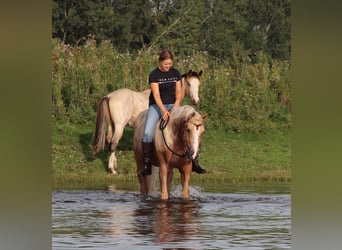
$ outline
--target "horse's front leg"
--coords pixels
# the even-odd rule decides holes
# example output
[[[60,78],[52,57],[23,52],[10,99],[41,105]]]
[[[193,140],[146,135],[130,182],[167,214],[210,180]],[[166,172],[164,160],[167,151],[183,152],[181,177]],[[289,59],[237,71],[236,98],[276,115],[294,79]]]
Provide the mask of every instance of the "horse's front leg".
[[[171,189],[171,184],[173,176],[173,168],[169,168],[168,170],[167,179],[167,191],[170,197]]]
[[[191,161],[189,165],[188,163],[185,167],[184,165],[183,169],[179,172],[181,172],[181,181],[183,189],[182,195],[183,193],[183,198],[188,199],[190,198],[190,193],[189,189],[190,177],[192,170],[192,166]]]
[[[140,193],[143,198],[145,198],[147,195],[149,190],[148,189],[147,184],[147,180],[146,176],[139,176],[138,178],[140,185]]]
[[[159,174],[160,184],[160,199],[163,200],[167,200],[168,198],[167,178],[168,173],[167,166],[165,162],[161,163],[160,164]]]

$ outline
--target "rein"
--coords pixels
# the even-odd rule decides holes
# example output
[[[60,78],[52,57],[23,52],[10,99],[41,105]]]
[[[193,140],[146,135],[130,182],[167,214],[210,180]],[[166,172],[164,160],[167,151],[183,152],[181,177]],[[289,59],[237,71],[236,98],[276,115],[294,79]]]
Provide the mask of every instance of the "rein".
[[[184,157],[188,156],[188,157],[191,161],[191,153],[189,151],[189,146],[186,146],[183,154],[179,154],[171,149],[167,143],[165,138],[164,131],[164,130],[167,125],[169,121],[169,117],[165,120],[161,119],[159,126],[160,131],[161,130],[164,143],[168,149],[170,151],[174,154],[179,157]]]

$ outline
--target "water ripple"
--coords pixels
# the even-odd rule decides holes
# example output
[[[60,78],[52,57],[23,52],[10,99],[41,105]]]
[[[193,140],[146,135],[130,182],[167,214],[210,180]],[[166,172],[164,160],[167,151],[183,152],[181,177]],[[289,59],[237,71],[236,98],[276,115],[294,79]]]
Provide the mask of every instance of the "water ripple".
[[[52,231],[53,237],[52,241],[53,249],[184,249],[225,249],[229,248],[240,249],[272,249],[291,248],[291,195],[284,194],[234,193],[230,194],[214,193],[205,193],[198,187],[191,187],[192,199],[187,201],[181,198],[180,187],[176,187],[171,194],[172,199],[168,201],[160,201],[157,196],[142,200],[137,192],[115,191],[91,191],[87,190],[69,191],[58,191],[53,193],[52,206]]]

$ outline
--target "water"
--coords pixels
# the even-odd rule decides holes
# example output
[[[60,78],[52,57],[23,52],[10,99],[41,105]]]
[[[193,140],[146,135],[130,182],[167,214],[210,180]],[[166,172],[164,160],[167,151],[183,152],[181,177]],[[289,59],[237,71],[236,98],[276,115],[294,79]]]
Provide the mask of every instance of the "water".
[[[186,201],[179,198],[181,188],[177,186],[173,192],[169,201],[160,201],[157,196],[142,200],[138,192],[113,190],[104,191],[88,190],[66,191],[57,191],[53,192],[52,211],[52,249],[184,249],[282,249],[291,247],[291,197],[289,193],[279,193],[275,192],[263,193],[244,191],[229,193],[215,193],[203,192],[199,187],[191,187],[192,200]]]

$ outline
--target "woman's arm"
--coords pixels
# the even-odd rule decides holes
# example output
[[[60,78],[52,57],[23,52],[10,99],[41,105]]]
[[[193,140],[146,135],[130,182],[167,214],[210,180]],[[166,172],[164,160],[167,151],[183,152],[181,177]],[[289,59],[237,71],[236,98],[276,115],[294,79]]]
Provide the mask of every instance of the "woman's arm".
[[[160,109],[162,112],[163,121],[164,120],[166,120],[169,116],[170,115],[169,112],[164,106],[160,96],[159,88],[159,84],[157,83],[150,83],[152,93],[155,101],[157,105]]]
[[[180,106],[180,104],[182,100],[182,89],[181,80],[180,80],[176,82],[176,92],[175,99],[176,99],[172,109],[176,108],[176,107]]]

